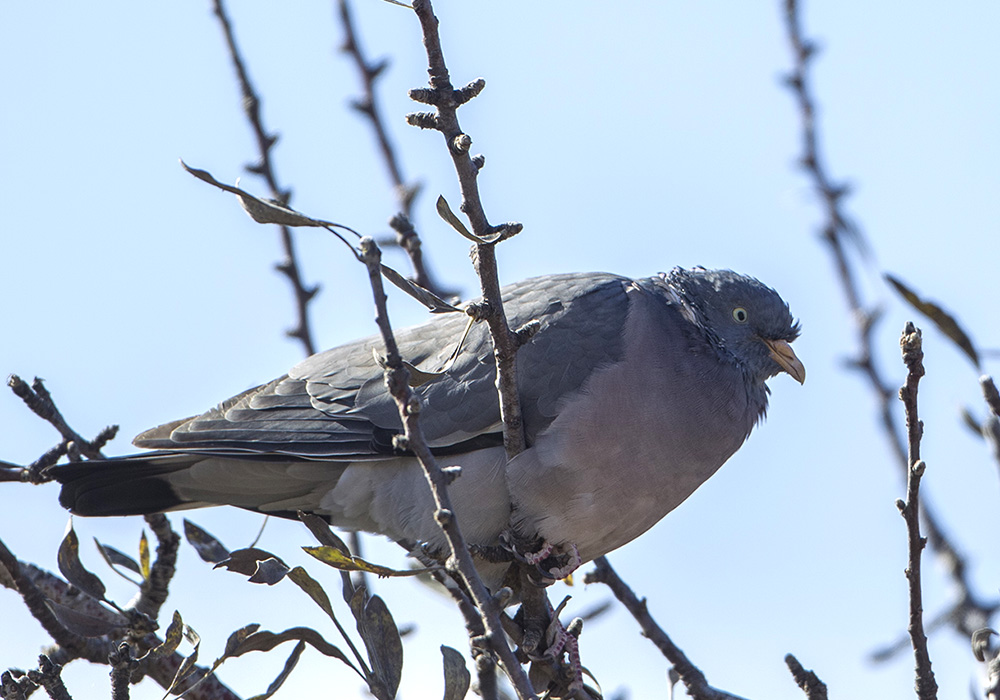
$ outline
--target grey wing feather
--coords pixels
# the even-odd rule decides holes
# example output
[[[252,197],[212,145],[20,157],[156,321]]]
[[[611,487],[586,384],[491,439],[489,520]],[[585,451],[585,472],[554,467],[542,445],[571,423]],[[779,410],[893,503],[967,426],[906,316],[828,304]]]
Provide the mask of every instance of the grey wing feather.
[[[314,355],[291,369],[287,375],[237,395],[200,416],[169,423],[141,434],[134,442],[140,447],[215,453],[264,453],[318,459],[380,459],[391,455],[391,434],[401,429],[396,406],[384,387],[382,370],[371,349],[383,350],[380,338],[374,336]],[[622,348],[622,332],[628,307],[624,286],[628,279],[608,274],[575,274],[528,280],[504,289],[505,308],[512,328],[538,319],[542,327],[518,355],[519,381],[527,435],[530,441],[554,419],[563,400],[579,388],[596,367],[619,359]],[[467,327],[467,316],[450,314],[396,333],[404,360],[426,372],[448,371],[413,390],[424,402],[420,424],[431,447],[448,448],[501,430],[491,341],[485,323],[473,324],[455,361],[447,366]]]

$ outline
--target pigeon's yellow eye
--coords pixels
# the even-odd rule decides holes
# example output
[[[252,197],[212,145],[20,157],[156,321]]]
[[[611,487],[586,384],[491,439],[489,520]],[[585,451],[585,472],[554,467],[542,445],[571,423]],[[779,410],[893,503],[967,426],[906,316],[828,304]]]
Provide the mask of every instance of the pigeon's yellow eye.
[[[746,309],[742,307],[735,307],[732,312],[732,316],[734,320],[738,323],[742,324],[747,322],[749,318],[749,315]]]

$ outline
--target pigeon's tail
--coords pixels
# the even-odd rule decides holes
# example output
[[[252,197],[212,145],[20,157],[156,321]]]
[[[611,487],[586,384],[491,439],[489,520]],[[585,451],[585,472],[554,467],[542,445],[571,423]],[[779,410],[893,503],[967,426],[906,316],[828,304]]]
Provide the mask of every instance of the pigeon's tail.
[[[110,516],[141,515],[188,507],[208,505],[204,503],[191,503],[177,495],[170,483],[170,475],[189,469],[205,457],[195,454],[152,453],[145,455],[103,460],[89,460],[59,465],[49,470],[49,474],[62,485],[59,502],[74,514],[85,516]]]

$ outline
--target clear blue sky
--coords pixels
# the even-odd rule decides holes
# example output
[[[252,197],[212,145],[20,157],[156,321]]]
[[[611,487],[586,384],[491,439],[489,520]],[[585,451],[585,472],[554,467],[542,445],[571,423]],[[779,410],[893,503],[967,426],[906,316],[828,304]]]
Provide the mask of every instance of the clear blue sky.
[[[911,698],[911,656],[874,668],[866,653],[906,631],[905,530],[893,502],[903,494],[866,385],[843,367],[854,348],[852,325],[817,230],[822,214],[795,162],[799,152],[798,116],[779,79],[791,66],[779,3],[497,3],[440,1],[436,4],[447,59],[456,84],[485,76],[488,88],[459,115],[487,163],[479,183],[490,219],[523,221],[525,230],[500,250],[501,276],[508,281],[551,272],[598,269],[639,276],[695,263],[753,274],[779,290],[803,325],[796,349],[810,372],[804,388],[783,376],[775,378],[769,419],[720,473],[660,525],[610,558],[715,686],[753,698],[802,698],[781,661],[791,651],[840,697]],[[263,194],[263,186],[241,168],[256,155],[210,3],[36,3],[0,7],[0,199],[4,213],[0,241],[0,372],[43,377],[71,424],[89,436],[111,422],[123,428],[109,453],[126,454],[131,436],[155,424],[202,411],[236,392],[279,375],[301,358],[300,346],[282,336],[294,317],[286,282],[271,269],[280,256],[276,232],[252,223],[230,198],[183,173],[177,158]],[[948,6],[922,1],[905,5],[807,2],[804,28],[823,48],[814,72],[827,163],[855,188],[847,204],[869,237],[874,257],[863,273],[866,294],[885,310],[876,335],[878,360],[894,383],[903,377],[896,340],[910,313],[879,281],[878,270],[892,271],[957,313],[982,347],[999,347],[996,308],[1000,254],[999,6],[983,1]],[[336,51],[341,35],[331,4],[246,1],[230,10],[269,125],[282,135],[274,154],[278,174],[301,211],[375,235],[384,234],[395,204],[368,128],[345,104],[359,91],[352,65]],[[1000,588],[996,464],[958,421],[959,406],[981,408],[975,371],[926,322],[927,375],[921,390],[927,492],[970,561],[978,592],[986,596]],[[406,176],[425,185],[415,213],[432,266],[441,278],[470,292],[476,288],[467,247],[432,211],[438,193],[458,205],[457,185],[439,135],[405,126],[406,91],[427,79],[417,22],[408,10],[375,0],[354,0],[358,23],[368,53],[393,59],[380,93]],[[204,566],[185,548],[171,602],[203,636],[202,659],[215,658],[231,630],[255,621],[272,630],[308,623],[335,637],[297,590],[258,588]],[[305,278],[324,287],[311,312],[317,340],[324,348],[374,331],[364,272],[329,235],[306,230],[297,236]],[[460,621],[447,602],[409,582],[380,582],[377,588],[401,623],[418,625],[407,643],[402,698],[441,697],[440,642],[467,651]],[[662,698],[666,664],[625,613],[618,610],[584,629],[583,659],[609,692],[627,683],[634,698]],[[21,557],[53,568],[67,515],[56,503],[57,488],[0,486],[0,537]],[[0,394],[0,460],[30,462],[55,443],[57,435],[9,394]],[[32,667],[46,638],[10,591],[0,590],[0,666]],[[931,653],[943,697],[965,697],[976,670],[967,642],[946,631],[932,636]],[[352,691],[359,683],[337,664],[309,651],[282,696],[305,696],[318,684]],[[141,520],[76,521],[89,567],[105,572],[89,538],[134,551]],[[229,662],[221,677],[247,696],[263,691],[285,661],[281,653]],[[190,516],[234,548],[252,540],[260,519],[235,510],[217,509]],[[261,544],[297,563],[307,533],[295,524],[271,524]],[[65,674],[74,697],[108,697],[106,672],[77,663]],[[924,606],[931,616],[951,601],[947,580],[928,559]],[[572,588],[571,614],[610,597],[602,587]],[[390,309],[398,325],[422,319],[420,307],[395,297]],[[370,539],[371,557],[399,563],[397,550]],[[159,698],[162,691],[146,682],[132,697]],[[106,575],[119,601],[132,595]]]

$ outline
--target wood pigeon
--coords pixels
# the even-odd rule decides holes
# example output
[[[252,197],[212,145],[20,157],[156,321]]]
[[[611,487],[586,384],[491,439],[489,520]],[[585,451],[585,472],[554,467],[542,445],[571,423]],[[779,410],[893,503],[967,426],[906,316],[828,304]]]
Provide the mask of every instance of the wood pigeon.
[[[429,322],[396,333],[403,359],[419,371],[420,424],[441,465],[462,467],[449,492],[466,541],[483,547],[497,544],[504,532],[546,543],[590,561],[638,537],[688,497],[740,447],[768,408],[767,380],[782,371],[803,383],[806,370],[789,345],[800,334],[785,302],[770,287],[742,274],[698,267],[637,279],[602,273],[556,275],[526,280],[503,289],[505,308],[512,328],[537,319],[541,328],[518,354],[518,381],[528,448],[508,461],[503,444],[489,329],[460,314],[435,315]],[[380,533],[404,544],[442,547],[445,541],[434,519],[431,494],[416,458],[394,448],[393,436],[402,431],[397,409],[384,384],[377,336],[315,354],[275,380],[241,393],[199,416],[174,421],[140,434],[133,444],[152,451],[125,457],[57,465],[49,473],[62,484],[61,503],[75,514],[90,516],[128,515],[223,504],[291,518],[299,510],[320,515],[339,528]]]

